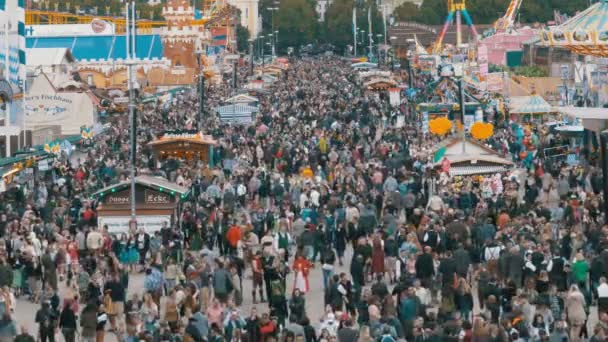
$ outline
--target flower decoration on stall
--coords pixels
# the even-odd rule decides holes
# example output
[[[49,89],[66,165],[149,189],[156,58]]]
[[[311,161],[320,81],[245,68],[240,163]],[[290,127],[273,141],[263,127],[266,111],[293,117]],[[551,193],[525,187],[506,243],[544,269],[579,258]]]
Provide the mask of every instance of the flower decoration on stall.
[[[448,133],[451,129],[452,128],[452,124],[449,119],[448,119],[444,117],[440,117],[429,121],[429,129],[432,134],[439,135],[444,135]]]
[[[485,140],[489,138],[493,135],[493,125],[489,123],[480,122],[476,122],[471,126],[470,131],[472,137],[478,140]]]

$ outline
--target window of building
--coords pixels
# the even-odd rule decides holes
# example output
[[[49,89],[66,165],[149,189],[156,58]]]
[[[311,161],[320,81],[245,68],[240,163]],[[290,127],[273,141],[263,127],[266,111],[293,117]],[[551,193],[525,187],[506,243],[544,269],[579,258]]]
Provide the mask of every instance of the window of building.
[[[94,78],[92,74],[87,74],[87,83],[89,86],[93,86],[94,84]]]

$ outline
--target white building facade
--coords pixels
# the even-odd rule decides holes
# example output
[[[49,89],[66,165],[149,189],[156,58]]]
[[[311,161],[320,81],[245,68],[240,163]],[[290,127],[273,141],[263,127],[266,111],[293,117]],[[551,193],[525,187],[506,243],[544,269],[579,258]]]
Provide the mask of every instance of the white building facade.
[[[258,11],[259,0],[228,0],[228,3],[233,6],[240,10],[240,21],[241,25],[249,30],[250,36],[252,39],[256,38],[261,29],[261,18]]]

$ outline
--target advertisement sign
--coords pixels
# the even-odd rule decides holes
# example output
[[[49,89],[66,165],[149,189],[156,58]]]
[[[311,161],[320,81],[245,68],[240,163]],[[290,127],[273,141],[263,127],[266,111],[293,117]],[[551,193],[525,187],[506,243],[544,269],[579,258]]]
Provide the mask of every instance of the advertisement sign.
[[[129,223],[131,220],[131,216],[100,216],[98,219],[98,226],[101,227],[107,226],[109,234],[121,234],[129,232]],[[145,232],[150,234],[161,230],[164,224],[170,226],[171,222],[171,219],[170,215],[153,215],[147,216],[137,216],[137,228],[142,229],[143,228]]]

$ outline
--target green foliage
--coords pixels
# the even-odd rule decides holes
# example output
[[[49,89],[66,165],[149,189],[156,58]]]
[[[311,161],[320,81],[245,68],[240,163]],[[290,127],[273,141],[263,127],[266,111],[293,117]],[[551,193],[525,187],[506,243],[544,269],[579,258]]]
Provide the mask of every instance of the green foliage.
[[[547,77],[549,74],[547,67],[533,66],[519,66],[514,68],[510,68],[507,66],[490,64],[489,68],[489,72],[508,72],[518,76],[533,77]]]
[[[323,42],[332,44],[339,50],[343,50],[348,45],[353,45],[354,41],[353,32],[353,23],[352,18],[353,6],[357,6],[357,29],[365,31],[363,41],[359,47],[368,46],[369,42],[368,29],[369,31],[368,12],[371,8],[372,27],[374,44],[378,42],[377,34],[384,34],[384,25],[382,19],[382,14],[376,5],[375,1],[334,0],[328,8],[325,14],[325,20],[320,31],[323,33],[321,36]],[[362,36],[359,32],[357,40],[361,42]]]
[[[533,77],[547,77],[549,74],[547,68],[536,66],[517,66],[519,67],[515,67],[513,71],[516,75],[520,76]]]
[[[399,6],[395,9],[393,14],[398,21],[415,21],[420,15],[420,10],[418,6],[413,3],[405,2]]]
[[[447,15],[447,0],[425,0],[420,7],[419,16],[416,21],[426,24],[438,25],[443,23]]]
[[[279,30],[279,48],[291,46],[295,47],[312,42],[315,38],[317,30],[317,25],[318,21],[317,14],[311,2],[307,0],[284,0],[280,2],[279,10],[275,15],[275,30]]]
[[[248,53],[249,51],[249,41],[250,33],[248,29],[239,24],[237,26],[237,50],[240,52],[244,53]]]

